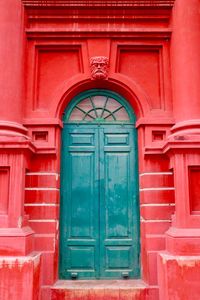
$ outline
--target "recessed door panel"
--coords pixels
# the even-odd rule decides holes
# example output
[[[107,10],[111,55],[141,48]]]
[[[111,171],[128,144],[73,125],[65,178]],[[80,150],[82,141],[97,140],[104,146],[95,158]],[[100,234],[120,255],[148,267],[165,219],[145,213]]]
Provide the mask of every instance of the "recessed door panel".
[[[71,232],[69,237],[74,238],[80,237],[81,238],[90,238],[94,237],[93,219],[94,219],[94,200],[95,186],[94,187],[95,179],[95,174],[94,163],[95,157],[93,152],[82,153],[78,152],[69,153],[70,157],[71,173],[71,189],[69,197],[73,200],[70,202],[71,212],[69,215],[70,223],[69,227]],[[81,196],[82,201],[79,200]]]

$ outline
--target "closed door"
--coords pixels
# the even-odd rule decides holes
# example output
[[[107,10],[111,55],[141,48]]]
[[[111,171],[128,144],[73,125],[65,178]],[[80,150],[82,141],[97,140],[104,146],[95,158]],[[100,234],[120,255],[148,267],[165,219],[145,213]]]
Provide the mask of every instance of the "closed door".
[[[139,274],[139,229],[137,163],[136,132],[133,125],[119,124],[65,124],[62,137],[62,166],[60,232],[60,279],[98,279],[137,278]]]

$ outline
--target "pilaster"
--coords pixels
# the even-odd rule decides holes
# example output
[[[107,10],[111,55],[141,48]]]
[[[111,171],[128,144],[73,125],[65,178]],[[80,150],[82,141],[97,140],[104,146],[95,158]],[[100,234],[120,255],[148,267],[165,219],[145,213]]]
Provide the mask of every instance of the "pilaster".
[[[0,40],[2,41],[0,45],[0,66],[1,70],[0,77],[0,97],[1,101],[0,112],[0,180],[1,193],[0,214],[0,255],[25,255],[29,253],[33,250],[33,232],[28,226],[27,218],[24,214],[24,191],[25,171],[28,166],[28,161],[30,156],[34,149],[27,135],[27,130],[22,124],[25,82],[24,63],[25,43],[24,32],[24,8],[20,0],[2,0],[0,3],[0,17],[1,21],[0,32]]]
[[[200,109],[199,101],[200,91],[200,76],[199,72],[200,62],[200,34],[199,30],[200,22],[200,5],[198,0],[191,0],[189,3],[185,0],[176,0],[173,12],[173,29],[171,50],[174,115],[177,124],[171,128],[171,133],[164,147],[164,151],[170,158],[170,164],[174,174],[175,200],[175,214],[173,217],[172,226],[166,233],[166,251],[159,254],[158,259],[158,267],[160,295],[160,299],[170,300],[174,299],[174,295],[181,299],[189,299],[191,290],[193,292],[192,299],[199,299],[199,289],[196,280],[199,275],[200,251],[200,208],[199,203],[200,181]],[[180,274],[184,274],[184,278],[179,282]]]

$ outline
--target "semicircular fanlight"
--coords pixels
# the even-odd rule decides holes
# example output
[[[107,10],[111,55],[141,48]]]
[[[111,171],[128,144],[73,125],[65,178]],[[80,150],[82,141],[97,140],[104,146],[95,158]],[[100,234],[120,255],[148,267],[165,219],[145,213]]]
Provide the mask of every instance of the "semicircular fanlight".
[[[126,121],[126,122],[130,120],[129,116],[124,106],[116,100],[110,97],[98,95],[99,96],[94,96],[88,97],[84,99],[74,106],[69,118],[69,123],[70,121],[87,122],[107,122]]]

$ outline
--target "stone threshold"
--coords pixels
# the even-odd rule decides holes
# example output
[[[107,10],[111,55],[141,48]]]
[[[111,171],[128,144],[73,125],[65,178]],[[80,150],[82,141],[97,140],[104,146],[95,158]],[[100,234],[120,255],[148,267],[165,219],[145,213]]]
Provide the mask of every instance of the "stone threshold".
[[[58,280],[51,288],[51,300],[153,300],[153,298],[149,298],[149,287],[141,280],[135,280],[128,279],[124,280]]]
[[[145,282],[139,279],[136,280],[132,279],[126,279],[124,280],[59,280],[53,285],[51,289],[97,289],[126,289],[147,289],[148,285],[144,283]]]

